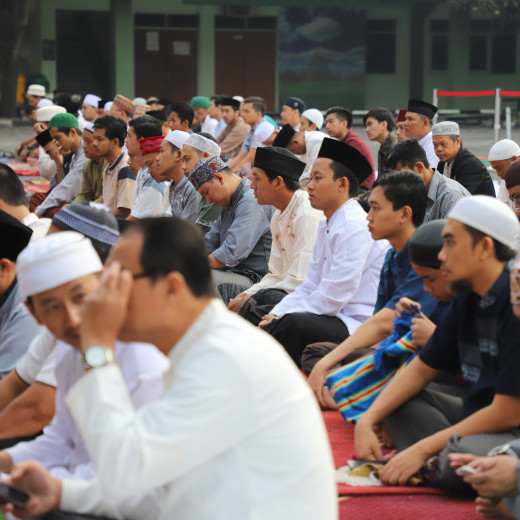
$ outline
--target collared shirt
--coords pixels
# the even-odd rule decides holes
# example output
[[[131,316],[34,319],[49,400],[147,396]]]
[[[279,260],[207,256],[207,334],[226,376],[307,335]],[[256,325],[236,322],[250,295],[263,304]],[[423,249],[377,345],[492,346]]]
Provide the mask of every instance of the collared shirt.
[[[360,185],[362,188],[369,189],[375,181],[375,171],[373,158],[370,150],[367,145],[359,135],[352,130],[350,128],[347,135],[342,141],[353,147],[359,151],[367,160],[371,166],[372,172]]]
[[[217,139],[223,130],[226,128],[227,124],[224,119],[225,118],[221,118],[218,122],[215,128],[214,135],[215,138]]]
[[[231,197],[229,206],[225,206],[220,216],[213,224],[210,230],[205,236],[206,245],[209,252],[223,265],[236,271],[250,272],[256,275],[258,280],[268,272],[268,264],[272,239],[269,225],[273,210],[272,206],[260,206],[257,202],[251,189],[249,180],[241,179],[240,183]]]
[[[418,141],[423,148],[426,154],[429,164],[432,169],[436,169],[439,162],[437,155],[435,154],[432,136],[432,131],[430,131],[420,139]]]
[[[195,222],[199,207],[201,196],[195,189],[193,185],[184,174],[180,181],[177,183],[172,182],[170,187],[171,201],[170,199],[172,216],[181,218],[191,222]]]
[[[68,172],[58,184],[52,190],[42,203],[34,211],[39,215],[43,215],[47,210],[55,207],[59,207],[72,201],[80,191],[83,183],[83,170],[86,159],[83,148],[83,142],[81,141],[79,148],[72,156],[68,168]]]
[[[40,239],[47,235],[47,233],[52,222],[52,219],[48,218],[39,218],[35,213],[30,213],[21,219],[21,223],[33,230],[30,241],[32,242]]]
[[[256,139],[254,132],[260,122],[265,120],[263,117],[257,124],[250,128],[245,138],[241,147],[241,151],[249,152],[251,149],[255,149],[259,147],[263,147],[265,146]]]
[[[310,179],[311,175],[311,171],[323,141],[323,139],[327,137],[327,135],[320,131],[304,131],[304,137],[306,150],[305,154],[299,156],[300,160],[306,163],[306,166],[300,177],[299,181]]]
[[[393,247],[387,252],[381,272],[380,277],[377,300],[374,311],[374,314],[383,308],[387,308],[394,309],[401,297],[407,297],[421,304],[421,308],[426,316],[429,316],[437,309],[438,301],[433,299],[423,288],[423,281],[412,268],[409,257],[408,248],[409,242],[407,242],[404,248],[399,253]]]
[[[128,166],[128,154],[123,150],[113,164],[108,164],[103,172],[103,203],[113,212],[119,208],[131,209],[134,201],[135,182],[136,178]]]
[[[250,129],[250,127],[240,118],[235,125],[228,124],[220,134],[217,139],[217,141],[221,148],[221,157],[223,158],[230,159],[236,156],[240,151],[245,138]]]
[[[15,370],[18,375],[27,385],[31,385],[36,381],[55,387],[57,386],[55,374],[56,360],[56,349],[58,341],[52,333],[46,327],[32,340],[27,351],[19,360],[16,364]]]
[[[427,198],[427,208],[424,220],[426,222],[437,219],[444,219],[447,215],[453,206],[459,199],[470,195],[469,191],[456,181],[445,177],[435,169],[428,189]]]
[[[138,219],[149,217],[153,217],[171,215],[171,210],[169,198],[169,192],[170,182],[156,182],[148,172],[148,168],[145,166],[138,171],[135,184],[134,199],[130,215]]]
[[[107,165],[108,164],[105,158],[103,158],[96,162],[91,159],[87,159],[84,166],[83,175],[82,187],[79,193],[74,200],[74,203],[81,202],[102,202],[103,198],[103,172]]]
[[[44,433],[32,441],[20,443],[7,450],[14,463],[30,459],[37,460],[43,465],[57,478],[68,478],[91,479],[96,473],[82,438],[65,403],[65,398],[69,390],[85,373],[82,354],[83,353],[60,341],[57,347],[56,379],[58,383],[56,397],[56,413],[50,424],[44,428]],[[120,367],[133,404],[137,408],[147,403],[155,401],[163,391],[163,376],[169,366],[167,358],[151,345],[140,343],[129,343],[123,344],[117,341],[115,351],[116,360]]]
[[[307,275],[304,282],[272,309],[272,313],[278,316],[288,313],[303,312],[338,317],[344,322],[351,335],[360,324],[372,315],[376,298],[380,272],[388,245],[386,241],[373,241],[366,225],[366,214],[357,201],[350,199],[337,209],[329,220],[323,218],[320,224]]]
[[[513,313],[510,298],[509,268],[506,266],[486,295],[482,297],[472,291],[457,297],[452,301],[445,316],[426,345],[419,352],[420,359],[429,366],[437,370],[459,373],[463,375],[463,397],[466,414],[471,414],[491,404],[496,394],[520,397],[520,379],[517,374],[520,364],[520,350],[517,345],[520,334],[520,322]]]
[[[165,391],[160,400],[135,411],[130,401],[118,367],[114,365],[89,371],[69,392],[66,401],[83,436],[98,472],[96,484],[111,501],[121,503],[154,489],[161,488],[164,492],[157,514],[131,512],[126,518],[178,519],[204,519],[335,520],[337,516],[337,500],[330,447],[321,415],[310,389],[278,343],[268,335],[227,310],[221,302],[213,300],[170,351],[171,368],[165,378]],[[107,500],[92,501],[94,486],[75,481],[64,480],[60,509],[111,517]],[[201,500],[199,490],[217,480],[218,484]],[[90,502],[90,511],[85,511],[85,502]]]
[[[307,273],[319,224],[323,216],[322,211],[315,210],[310,204],[307,191],[297,190],[293,195],[288,205],[283,212],[276,210],[271,220],[271,232],[273,239],[269,263],[269,273],[264,276],[261,281],[244,292],[251,296],[262,289],[276,289],[291,292],[302,283]]]
[[[208,114],[204,120],[201,125],[201,132],[210,134],[210,135],[214,137],[215,135],[215,130],[217,126],[218,122],[216,119],[212,118]]]
[[[10,286],[0,298],[0,379],[8,374],[14,367],[19,358],[26,352],[33,338],[37,336],[42,329],[37,323],[24,304],[24,299],[17,283],[16,278]]]
[[[390,151],[397,143],[397,139],[396,135],[392,132],[390,132],[384,141],[381,145],[378,152],[378,175],[383,174],[386,168],[386,159]]]

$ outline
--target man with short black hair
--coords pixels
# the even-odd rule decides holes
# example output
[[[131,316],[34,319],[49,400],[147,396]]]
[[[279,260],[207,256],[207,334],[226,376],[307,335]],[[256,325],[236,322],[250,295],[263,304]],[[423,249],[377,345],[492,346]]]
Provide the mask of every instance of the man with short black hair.
[[[61,113],[52,117],[49,123],[49,129],[50,135],[63,151],[69,152],[73,155],[65,168],[62,155],[58,153],[55,157],[57,174],[55,178],[57,183],[44,200],[34,211],[38,216],[53,216],[63,205],[71,202],[77,195],[81,189],[83,178],[83,170],[86,159],[83,148],[82,135],[77,118],[68,113]]]
[[[397,139],[393,131],[395,126],[395,122],[394,117],[388,109],[382,107],[378,107],[371,110],[364,116],[363,120],[366,130],[367,137],[372,141],[377,141],[381,145],[378,152],[378,174],[384,173],[386,168],[386,159],[393,146],[397,143]]]
[[[351,111],[344,107],[336,106],[328,109],[325,115],[326,129],[328,135],[341,141],[356,149],[362,154],[372,167],[372,173],[360,184],[361,188],[368,189],[371,187],[375,179],[374,164],[371,152],[366,144],[359,135],[354,132],[351,128],[353,117]]]
[[[366,214],[354,197],[360,184],[372,171],[369,163],[356,149],[334,139],[325,138],[313,167],[311,180],[307,187],[312,207],[323,211],[325,217],[321,221],[308,272],[303,283],[278,303],[259,325],[276,338],[284,347],[295,363],[300,366],[301,354],[307,344],[319,341],[340,341],[351,334],[372,314],[377,295],[377,283],[388,244],[373,241],[366,226]]]
[[[429,163],[435,170],[439,161],[435,153],[432,138],[432,121],[437,111],[437,107],[421,100],[414,99],[410,99],[405,117],[405,132],[406,138],[415,138],[424,149]]]
[[[465,187],[472,195],[481,194],[495,197],[495,191],[492,179],[487,169],[481,161],[473,154],[468,150],[462,146],[459,125],[451,121],[444,121],[436,124],[432,127],[432,136],[435,153],[439,159],[437,170],[446,177],[455,180]]]
[[[390,171],[407,169],[413,171],[419,175],[428,187],[428,198],[426,214],[425,213],[424,222],[445,218],[455,203],[461,198],[470,195],[469,191],[455,180],[445,177],[438,171],[432,169],[429,165],[425,152],[416,139],[409,139],[399,143],[393,147],[387,158],[387,165]]]
[[[253,163],[256,149],[263,146],[255,137],[255,130],[260,122],[264,120],[264,116],[266,111],[266,105],[263,99],[252,95],[244,100],[241,107],[241,114],[244,121],[250,128],[243,142],[240,152],[232,159],[228,163],[229,168],[235,171],[239,171],[245,164]]]
[[[120,118],[109,115],[97,119],[94,124],[94,148],[101,157],[105,157],[108,163],[103,173],[103,203],[117,216],[128,217],[133,204],[136,178],[128,166],[128,156],[123,147],[127,131],[125,122]]]
[[[458,294],[431,338],[407,367],[394,378],[356,425],[355,437],[356,455],[364,459],[379,459],[380,447],[372,428],[384,420],[397,450],[380,473],[382,481],[389,485],[404,485],[423,465],[429,458],[440,453],[437,463],[432,466],[434,472],[433,485],[466,494],[471,490],[450,466],[448,455],[453,452],[465,452],[484,455],[494,447],[520,437],[520,384],[517,367],[520,362],[520,353],[517,342],[520,335],[520,321],[514,316],[511,305],[508,261],[514,257],[513,243],[518,230],[518,221],[511,209],[492,197],[478,195],[459,200],[450,213],[443,230],[443,246],[439,258],[452,290]],[[461,375],[464,381],[463,396],[458,397],[425,388],[442,370]]]
[[[187,102],[173,102],[171,105],[169,114],[167,120],[170,130],[178,130],[190,133],[194,117],[194,112],[192,107]]]
[[[300,126],[302,113],[306,110],[306,106],[304,102],[300,98],[294,97],[289,97],[285,102],[282,107],[280,115],[283,125],[290,124],[296,131],[300,131]]]
[[[310,204],[308,192],[301,190],[298,181],[306,165],[285,148],[270,147],[257,149],[251,177],[251,185],[258,204],[272,206],[276,208],[270,224],[273,240],[269,262],[269,272],[257,283],[231,300],[228,305],[229,309],[238,312],[256,325],[263,319],[282,298],[300,285],[306,276],[319,223],[323,215],[321,211],[313,209]]]
[[[214,222],[205,237],[214,284],[225,303],[257,282],[268,272],[268,264],[272,239],[269,224],[274,209],[270,206],[259,206],[250,187],[250,181],[237,175],[217,156],[211,156],[202,159],[195,165],[189,177],[195,188],[207,201],[224,208],[219,218]]]
[[[221,105],[222,119],[226,124],[225,128],[220,133],[217,138],[217,142],[221,148],[221,157],[225,160],[233,159],[240,151],[243,142],[250,128],[243,120],[240,114],[240,102],[233,98],[227,98],[221,98]]]
[[[19,221],[33,231],[31,240],[37,240],[45,236],[52,221],[47,218],[38,218],[35,214],[30,212],[27,205],[27,200],[23,184],[17,174],[6,164],[0,163],[0,209]]]

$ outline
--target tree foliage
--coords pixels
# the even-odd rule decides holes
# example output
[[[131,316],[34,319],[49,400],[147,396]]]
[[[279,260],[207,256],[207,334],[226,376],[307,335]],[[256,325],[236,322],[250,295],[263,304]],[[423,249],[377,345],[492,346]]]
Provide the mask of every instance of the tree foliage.
[[[471,10],[484,16],[492,18],[511,21],[520,19],[520,0],[448,0],[449,5],[462,10]]]

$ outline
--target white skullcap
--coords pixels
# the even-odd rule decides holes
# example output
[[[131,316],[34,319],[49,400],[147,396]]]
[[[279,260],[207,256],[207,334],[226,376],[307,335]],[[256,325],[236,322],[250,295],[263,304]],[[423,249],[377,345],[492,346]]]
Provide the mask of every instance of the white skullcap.
[[[262,120],[258,124],[254,132],[254,136],[259,143],[263,143],[272,136],[276,128],[270,123],[268,121]]]
[[[509,139],[503,139],[494,144],[491,148],[488,155],[488,161],[497,161],[510,159],[514,156],[516,157],[520,157],[520,148],[518,144],[513,141]]]
[[[439,135],[447,135],[460,136],[460,130],[459,126],[456,122],[448,121],[442,121],[444,122],[439,122],[432,126],[432,136]]]
[[[241,104],[244,100],[244,98],[242,96],[238,95],[234,96],[233,95],[233,99],[234,99],[240,102]]]
[[[221,152],[220,146],[215,142],[199,134],[191,134],[185,142],[184,144],[193,148],[200,152],[204,152],[208,153],[212,156],[220,156]]]
[[[306,117],[310,122],[316,124],[318,131],[323,126],[324,118],[322,113],[320,110],[313,108],[305,110],[302,114],[302,117]]]
[[[16,265],[18,284],[24,297],[28,297],[59,286],[89,274],[100,272],[103,266],[90,240],[79,233],[71,231],[62,231],[45,237],[37,241],[32,242],[19,254]]]
[[[42,97],[46,95],[46,90],[44,86],[42,85],[37,84],[33,84],[28,86],[27,93],[29,95],[38,96]]]
[[[41,108],[49,106],[53,106],[53,102],[49,99],[47,98],[43,98],[39,100],[36,106],[38,107],[36,108]]]
[[[93,94],[88,94],[84,97],[83,104],[85,104],[91,106],[95,108],[99,108],[99,102],[101,101],[101,97],[98,96]]]
[[[186,141],[190,136],[190,133],[178,130],[173,130],[166,135],[165,140],[169,142],[181,150],[184,145]]]
[[[113,101],[109,101],[105,103],[104,107],[104,111],[108,112],[110,111],[112,107]]]
[[[55,115],[66,112],[66,108],[56,105],[52,104],[51,106],[47,106],[40,108],[36,109],[36,120],[42,122],[49,122],[51,118]]]
[[[499,200],[493,197],[485,195],[476,195],[469,197],[465,197],[458,200],[448,214],[447,218],[456,220],[489,236],[495,239],[499,242],[513,249],[515,238],[519,230],[519,224],[518,219],[513,211],[510,207]]]
[[[143,106],[147,104],[147,102],[145,98],[141,97],[137,97],[132,100],[135,106]]]
[[[91,133],[94,133],[94,123],[91,121],[83,121],[83,131],[87,131]]]

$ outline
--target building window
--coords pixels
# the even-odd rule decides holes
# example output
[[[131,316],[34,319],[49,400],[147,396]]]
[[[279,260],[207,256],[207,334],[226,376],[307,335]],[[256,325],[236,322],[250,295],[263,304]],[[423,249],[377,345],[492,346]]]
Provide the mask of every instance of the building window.
[[[382,19],[376,20],[366,20],[366,73],[375,74],[395,74],[396,42],[396,20]]]
[[[499,74],[514,74],[516,70],[516,27],[511,24],[507,25],[494,23],[486,20],[471,21],[470,48],[469,70],[473,72],[489,72]]]
[[[449,22],[446,20],[430,20],[430,33],[431,51],[430,67],[432,72],[444,72],[448,70],[448,54],[449,32]]]

